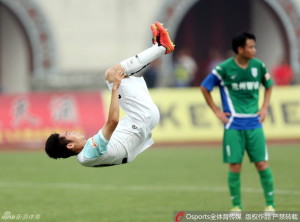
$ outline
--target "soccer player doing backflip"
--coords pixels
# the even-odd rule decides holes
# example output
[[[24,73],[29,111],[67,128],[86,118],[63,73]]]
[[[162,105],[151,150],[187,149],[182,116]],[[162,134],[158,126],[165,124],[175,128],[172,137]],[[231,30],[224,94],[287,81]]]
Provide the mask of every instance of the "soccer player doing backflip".
[[[155,22],[151,27],[153,38],[152,37],[153,46],[145,50],[138,54],[123,61],[119,64],[113,66],[106,71],[105,77],[108,87],[111,91],[111,98],[107,120],[102,129],[95,135],[88,139],[82,134],[78,132],[69,131],[51,134],[46,142],[45,150],[49,157],[56,159],[59,158],[66,158],[77,155],[78,162],[84,166],[91,167],[102,167],[122,164],[133,161],[138,155],[154,143],[151,137],[151,132],[158,123],[160,115],[157,107],[154,103],[150,95],[143,77],[136,77],[134,74],[140,71],[154,60],[165,54],[171,53],[174,49],[174,45],[170,38],[168,33],[161,23]],[[126,114],[120,121],[119,119],[119,104]]]

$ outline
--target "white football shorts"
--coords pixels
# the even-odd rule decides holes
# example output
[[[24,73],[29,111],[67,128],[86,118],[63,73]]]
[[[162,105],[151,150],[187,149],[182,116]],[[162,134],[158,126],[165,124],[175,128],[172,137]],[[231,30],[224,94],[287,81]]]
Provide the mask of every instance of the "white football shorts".
[[[126,113],[125,117],[121,119],[108,144],[108,154],[115,151],[120,153],[118,161],[118,164],[122,163],[125,154],[119,150],[125,149],[127,153],[127,162],[130,162],[136,158],[136,156],[151,146],[154,142],[151,137],[153,128],[158,124],[160,115],[157,107],[154,103],[151,97],[143,77],[129,76],[131,77],[123,79],[119,88],[119,103],[121,107]],[[107,82],[109,89],[112,89],[113,84]]]

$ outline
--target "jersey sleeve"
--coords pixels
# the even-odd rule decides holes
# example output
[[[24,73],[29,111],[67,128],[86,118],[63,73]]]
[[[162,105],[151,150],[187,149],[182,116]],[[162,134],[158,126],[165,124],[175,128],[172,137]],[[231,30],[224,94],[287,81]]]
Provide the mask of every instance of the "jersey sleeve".
[[[201,84],[201,86],[202,86],[208,90],[208,91],[212,91],[215,86],[219,85],[221,81],[221,77],[218,72],[217,72],[215,68],[203,81]]]
[[[100,130],[97,134],[90,138],[88,140],[84,147],[83,152],[84,157],[90,159],[98,157],[104,154],[107,150],[107,146],[108,142],[104,137],[102,133],[102,130]]]
[[[266,88],[270,88],[273,84],[273,80],[272,80],[270,75],[267,70],[264,63],[261,64],[262,77],[261,81],[264,87]]]

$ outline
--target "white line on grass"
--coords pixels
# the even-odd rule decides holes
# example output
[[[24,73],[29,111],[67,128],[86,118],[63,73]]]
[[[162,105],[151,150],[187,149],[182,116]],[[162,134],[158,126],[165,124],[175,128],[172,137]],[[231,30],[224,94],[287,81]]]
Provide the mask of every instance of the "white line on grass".
[[[113,190],[136,191],[154,191],[169,192],[178,191],[195,192],[199,191],[200,192],[228,192],[228,187],[214,187],[196,186],[172,185],[158,186],[152,185],[154,186],[146,185],[114,185],[92,184],[66,183],[51,183],[29,182],[18,182],[0,181],[0,187],[9,188],[7,187],[14,188],[28,188],[59,189],[75,189],[88,190],[92,189],[97,190]],[[275,190],[277,195],[300,195],[300,190]],[[261,193],[263,189],[253,188],[242,188],[244,193]]]

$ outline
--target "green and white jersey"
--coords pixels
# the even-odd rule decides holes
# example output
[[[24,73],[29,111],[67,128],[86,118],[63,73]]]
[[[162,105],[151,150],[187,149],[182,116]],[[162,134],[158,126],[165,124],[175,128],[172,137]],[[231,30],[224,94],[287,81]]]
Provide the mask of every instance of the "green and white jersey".
[[[213,69],[212,73],[206,77],[202,84],[203,87],[210,91],[217,85],[220,89],[223,111],[231,113],[231,116],[228,124],[224,127],[232,129],[252,129],[262,127],[259,122],[259,118],[256,113],[259,111],[258,103],[259,97],[259,91],[261,84],[266,88],[272,87],[273,83],[267,70],[263,62],[256,58],[249,60],[248,68],[244,69],[237,65],[233,57],[226,60]]]

